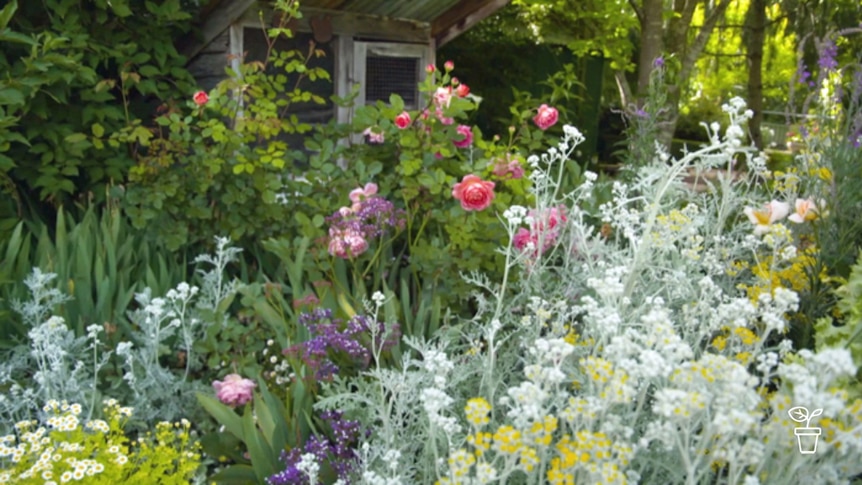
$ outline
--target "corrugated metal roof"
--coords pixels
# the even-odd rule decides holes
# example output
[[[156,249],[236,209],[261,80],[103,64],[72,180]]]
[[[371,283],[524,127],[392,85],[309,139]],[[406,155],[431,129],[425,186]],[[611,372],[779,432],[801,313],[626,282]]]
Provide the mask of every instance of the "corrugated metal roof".
[[[458,3],[458,0],[304,0],[299,4],[304,7],[346,11],[356,13],[399,19],[430,23]]]

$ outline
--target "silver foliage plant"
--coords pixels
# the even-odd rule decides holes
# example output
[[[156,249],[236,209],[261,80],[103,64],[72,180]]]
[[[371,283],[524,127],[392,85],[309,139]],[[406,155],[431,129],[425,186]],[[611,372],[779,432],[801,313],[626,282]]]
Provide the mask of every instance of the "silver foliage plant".
[[[228,238],[216,238],[216,255],[200,255],[194,262],[207,264],[210,268],[198,270],[203,282],[202,289],[182,281],[163,297],[154,297],[148,287],[134,297],[139,308],[128,313],[135,330],[127,341],[120,342],[114,351],[105,350],[99,335],[104,329],[96,323],[87,327],[87,335],[77,337],[61,317],[50,314],[57,306],[71,298],[50,285],[57,275],[35,268],[25,282],[31,292],[31,300],[24,302],[13,302],[13,309],[19,313],[28,330],[29,343],[6,352],[0,366],[0,417],[9,424],[34,416],[48,400],[81,404],[86,415],[91,416],[100,400],[98,388],[98,373],[114,353],[123,372],[122,378],[128,385],[129,394],[112,396],[135,408],[135,417],[146,422],[175,421],[186,416],[194,404],[193,393],[201,384],[187,379],[197,362],[193,349],[194,342],[202,338],[209,324],[225,325],[222,320],[215,321],[220,305],[239,288],[238,282],[224,280],[224,270],[241,250],[231,247]],[[164,367],[160,361],[166,352],[184,351],[185,368],[180,372]],[[115,388],[114,393],[123,393]]]
[[[511,242],[502,249],[508,264],[502,281],[491,281],[480,275],[465,275],[477,288],[478,315],[442,331],[434,343],[414,341],[401,369],[371,369],[362,380],[329,384],[318,406],[343,409],[373,430],[361,445],[361,482],[374,484],[427,483],[682,483],[686,484],[845,483],[862,471],[862,402],[850,402],[840,386],[857,371],[846,349],[796,350],[787,338],[788,314],[798,309],[799,297],[793,290],[777,287],[751,298],[743,289],[760,283],[752,273],[734,269],[737,261],[771,261],[773,271],[790,265],[797,252],[793,232],[777,222],[759,237],[742,214],[746,206],[761,206],[769,200],[759,184],[767,174],[764,155],[743,144],[743,124],[751,114],[739,98],[723,107],[730,121],[724,131],[717,122],[706,126],[711,142],[676,159],[657,146],[655,159],[640,165],[631,183],[611,182],[612,200],[590,212],[599,177],[587,172],[580,187],[570,193],[559,193],[565,163],[583,136],[569,125],[559,146],[530,159],[535,207],[511,207],[501,217],[513,240],[524,225],[540,232],[526,247],[516,248]],[[822,431],[816,454],[803,454],[794,429],[801,426],[788,411],[799,406],[823,412],[812,424]],[[547,236],[540,233],[551,210],[557,210],[558,232]],[[709,190],[695,192],[684,177],[705,179]],[[786,199],[802,195],[784,192],[772,196]],[[609,225],[611,231],[596,231],[596,223]]]

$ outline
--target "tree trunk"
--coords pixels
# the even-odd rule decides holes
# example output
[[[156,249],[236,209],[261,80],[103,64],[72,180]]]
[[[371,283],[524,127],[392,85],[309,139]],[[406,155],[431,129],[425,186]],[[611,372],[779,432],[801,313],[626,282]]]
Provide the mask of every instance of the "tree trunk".
[[[683,40],[689,38],[688,30],[691,26],[691,16],[693,11],[692,0],[676,0],[674,4],[676,12],[675,21],[671,22],[668,29],[667,38],[675,40],[668,44],[668,49],[671,54],[679,58],[680,66],[679,71],[675,77],[674,85],[668,86],[667,101],[669,110],[663,123],[660,124],[658,138],[660,142],[669,147],[673,137],[679,114],[679,103],[684,89],[687,84],[692,71],[718,21],[723,17],[732,0],[721,0],[705,13],[705,18],[692,43]]]
[[[663,0],[643,0],[643,4],[641,21],[640,50],[638,62],[638,75],[637,94],[640,98],[646,93],[651,73],[655,59],[661,56],[663,52]]]
[[[748,99],[749,107],[753,112],[753,116],[749,121],[749,131],[753,142],[759,150],[764,148],[761,125],[763,121],[763,75],[762,70],[766,24],[766,14],[767,0],[751,0],[746,16],[746,24],[747,38],[745,43],[747,47],[747,55],[749,67],[748,86]]]

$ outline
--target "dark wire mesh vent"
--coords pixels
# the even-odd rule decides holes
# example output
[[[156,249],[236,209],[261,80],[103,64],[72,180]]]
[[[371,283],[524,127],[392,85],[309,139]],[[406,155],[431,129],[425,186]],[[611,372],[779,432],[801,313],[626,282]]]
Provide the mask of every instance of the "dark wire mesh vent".
[[[417,84],[419,77],[419,59],[414,57],[385,57],[368,55],[366,59],[366,103],[373,103],[380,100],[388,103],[391,93],[398,93],[404,100],[406,107],[417,109]]]

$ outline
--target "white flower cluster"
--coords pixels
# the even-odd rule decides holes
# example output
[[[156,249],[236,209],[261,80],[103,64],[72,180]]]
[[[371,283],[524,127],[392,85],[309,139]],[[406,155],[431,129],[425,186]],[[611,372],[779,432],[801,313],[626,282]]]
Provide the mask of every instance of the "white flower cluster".
[[[428,349],[423,354],[424,369],[428,374],[433,376],[433,387],[423,389],[420,394],[420,398],[429,420],[432,424],[442,430],[447,435],[452,435],[459,432],[461,428],[456,418],[441,414],[452,404],[453,400],[445,391],[448,374],[453,370],[454,366],[445,353],[436,349]]]

